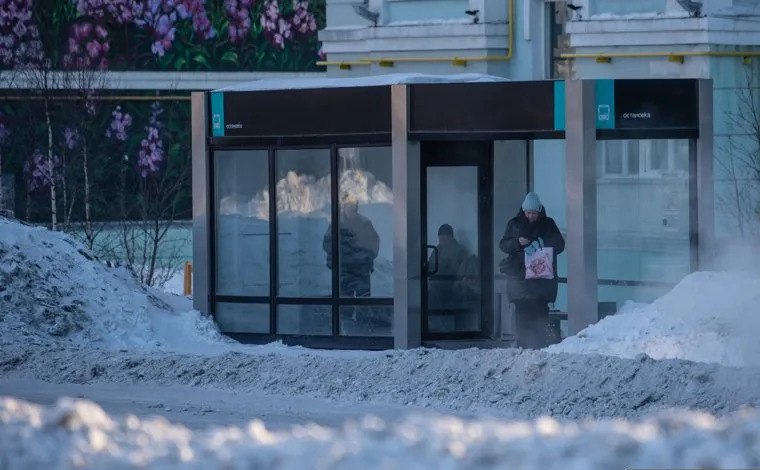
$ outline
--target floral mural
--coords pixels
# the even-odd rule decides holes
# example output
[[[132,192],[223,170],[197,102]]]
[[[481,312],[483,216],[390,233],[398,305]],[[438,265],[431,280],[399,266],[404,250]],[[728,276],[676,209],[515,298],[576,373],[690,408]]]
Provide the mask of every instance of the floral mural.
[[[34,223],[50,221],[51,207],[51,187],[56,196],[55,202],[62,228],[91,216],[93,220],[117,220],[122,216],[131,218],[139,216],[139,204],[142,198],[141,189],[150,190],[152,185],[175,181],[177,208],[182,217],[189,217],[190,185],[189,177],[190,135],[190,103],[188,99],[163,99],[159,93],[154,100],[146,100],[144,95],[113,97],[115,92],[100,92],[87,101],[55,100],[51,103],[51,126],[38,117],[44,113],[42,100],[0,100],[0,151],[2,155],[2,174],[15,176],[16,216]],[[123,208],[115,202],[123,200]],[[117,92],[121,95],[131,95],[127,92]]]
[[[0,0],[0,67],[10,69],[26,65],[42,58],[49,59],[56,68],[67,69],[190,71],[308,71],[321,69],[315,64],[322,56],[316,32],[325,25],[325,0],[4,0]]]

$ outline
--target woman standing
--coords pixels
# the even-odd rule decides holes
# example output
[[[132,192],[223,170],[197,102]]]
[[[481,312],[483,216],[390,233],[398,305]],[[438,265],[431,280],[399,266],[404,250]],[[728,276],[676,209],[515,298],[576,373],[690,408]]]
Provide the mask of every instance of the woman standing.
[[[509,300],[515,304],[517,346],[524,348],[542,348],[559,340],[559,332],[549,322],[549,304],[556,300],[558,285],[556,262],[557,255],[564,250],[565,242],[554,220],[548,217],[538,195],[531,191],[526,196],[517,215],[508,222],[504,235],[500,242],[500,248],[507,256],[501,264],[501,270],[507,277],[507,293]],[[553,251],[553,269],[554,275],[552,279],[526,279],[525,255],[542,247],[551,247]]]

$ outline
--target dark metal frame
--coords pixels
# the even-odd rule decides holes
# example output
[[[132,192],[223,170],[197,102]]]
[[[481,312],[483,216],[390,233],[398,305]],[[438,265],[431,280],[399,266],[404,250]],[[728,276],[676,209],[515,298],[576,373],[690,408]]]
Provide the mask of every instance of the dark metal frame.
[[[693,271],[699,269],[700,256],[699,255],[699,229],[698,186],[698,158],[696,140],[691,138],[689,141],[689,220],[690,270]]]
[[[447,167],[476,166],[478,170],[478,218],[479,224],[478,251],[481,285],[480,305],[481,327],[479,331],[467,332],[433,333],[428,331],[429,312],[427,308],[428,293],[427,278],[425,267],[427,255],[425,249],[420,260],[422,303],[421,325],[422,341],[433,340],[486,338],[491,336],[493,327],[491,315],[493,308],[493,273],[491,269],[493,253],[493,177],[493,144],[481,143],[485,151],[478,155],[478,160],[473,162],[464,162],[457,158],[441,159],[431,159],[430,148],[425,146],[434,143],[422,141],[422,162],[420,188],[422,200],[421,211],[421,227],[420,240],[427,241],[427,176],[426,169],[430,167]],[[469,140],[462,143],[478,144],[478,140]]]
[[[208,199],[210,235],[209,240],[209,290],[211,315],[215,316],[217,302],[256,304],[267,304],[269,308],[269,334],[249,333],[224,333],[231,337],[247,343],[265,343],[281,339],[285,344],[301,345],[320,348],[346,347],[368,349],[387,349],[393,347],[393,336],[339,336],[340,308],[344,306],[393,306],[393,298],[382,297],[354,298],[340,297],[339,271],[338,223],[331,224],[333,249],[332,266],[332,291],[330,297],[279,297],[278,292],[279,280],[278,233],[278,222],[275,196],[269,199],[269,247],[270,253],[269,276],[269,296],[240,296],[216,295],[216,260],[217,240],[216,221],[215,152],[229,150],[267,151],[267,178],[270,192],[276,187],[277,151],[288,150],[328,149],[330,153],[331,199],[331,220],[337,222],[339,214],[339,201],[338,152],[339,148],[389,146],[389,142],[381,139],[373,143],[366,143],[374,140],[371,135],[365,141],[351,136],[345,139],[330,138],[330,145],[282,145],[286,139],[276,139],[281,145],[274,145],[272,140],[257,138],[216,138],[210,142],[208,153],[209,162]],[[279,305],[311,305],[330,306],[332,316],[331,335],[277,334],[277,311]],[[295,143],[290,138],[287,143]],[[364,142],[363,146],[356,143]]]

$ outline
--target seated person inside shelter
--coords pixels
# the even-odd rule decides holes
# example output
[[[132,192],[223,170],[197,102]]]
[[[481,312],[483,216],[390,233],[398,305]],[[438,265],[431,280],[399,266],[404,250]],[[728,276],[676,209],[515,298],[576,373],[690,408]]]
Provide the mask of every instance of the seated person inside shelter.
[[[448,224],[442,224],[438,230],[437,261],[435,252],[431,254],[428,260],[428,268],[436,272],[430,276],[428,306],[432,311],[439,310],[444,311],[453,309],[464,308],[464,302],[479,291],[479,285],[478,264],[475,255],[471,255],[455,238],[453,227]]]

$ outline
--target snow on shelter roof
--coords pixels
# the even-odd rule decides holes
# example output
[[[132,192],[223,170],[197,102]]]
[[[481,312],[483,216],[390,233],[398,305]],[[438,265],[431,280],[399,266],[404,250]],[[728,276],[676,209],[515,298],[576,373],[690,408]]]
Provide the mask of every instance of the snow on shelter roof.
[[[303,78],[281,79],[262,79],[221,88],[213,91],[222,92],[251,91],[320,88],[352,87],[383,86],[398,84],[433,83],[463,83],[504,82],[509,80],[505,78],[491,75],[472,73],[445,75],[432,75],[416,73],[398,73],[381,75],[360,77],[332,78]]]

